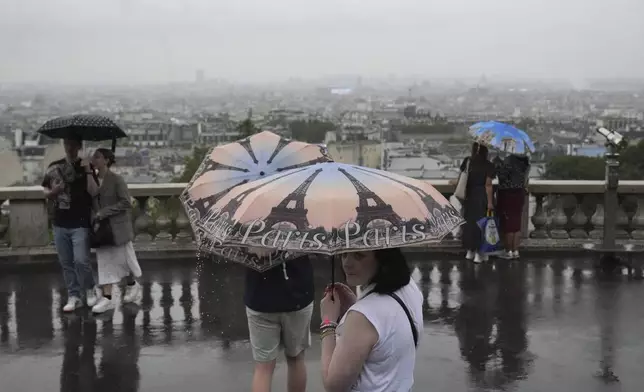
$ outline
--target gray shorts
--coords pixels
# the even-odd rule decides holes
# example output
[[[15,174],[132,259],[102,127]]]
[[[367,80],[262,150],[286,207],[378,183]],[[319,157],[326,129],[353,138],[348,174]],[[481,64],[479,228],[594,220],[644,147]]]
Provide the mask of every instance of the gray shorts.
[[[298,311],[283,313],[264,313],[255,311],[247,307],[246,311],[254,360],[258,362],[269,362],[276,359],[282,346],[287,357],[296,357],[311,345],[311,340],[310,327],[313,308],[313,302],[306,307]]]

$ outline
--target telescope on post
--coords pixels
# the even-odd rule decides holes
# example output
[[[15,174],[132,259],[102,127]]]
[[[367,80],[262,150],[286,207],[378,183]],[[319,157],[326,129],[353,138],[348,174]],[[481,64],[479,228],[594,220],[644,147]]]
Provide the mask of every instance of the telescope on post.
[[[609,130],[603,127],[597,128],[597,132],[601,134],[607,140],[606,144],[609,150],[611,146],[615,149],[622,149],[626,147],[628,143],[621,134],[615,131]]]

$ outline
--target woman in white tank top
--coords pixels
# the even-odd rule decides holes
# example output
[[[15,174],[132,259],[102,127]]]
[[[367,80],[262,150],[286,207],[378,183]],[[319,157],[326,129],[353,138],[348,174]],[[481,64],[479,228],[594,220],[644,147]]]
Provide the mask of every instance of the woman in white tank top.
[[[411,272],[400,249],[385,249],[373,251],[357,252],[343,255],[342,264],[349,286],[363,286],[363,292],[358,299],[347,286],[340,284],[334,285],[332,301],[329,288],[321,303],[322,375],[325,391],[330,392],[358,391],[363,392],[407,392],[412,390],[417,341],[422,336],[423,324],[422,308],[423,298],[421,292],[411,277]]]

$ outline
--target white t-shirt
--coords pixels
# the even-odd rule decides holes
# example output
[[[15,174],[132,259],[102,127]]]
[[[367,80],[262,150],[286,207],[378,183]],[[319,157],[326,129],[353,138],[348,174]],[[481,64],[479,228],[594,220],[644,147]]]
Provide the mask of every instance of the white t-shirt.
[[[379,338],[369,355],[357,380],[350,391],[369,392],[410,392],[414,382],[413,376],[416,356],[416,351],[411,326],[405,312],[398,302],[390,296],[373,293],[368,295],[372,288],[368,286],[363,289],[363,293],[360,298],[348,311],[358,311],[367,318],[377,331]],[[418,332],[419,342],[423,332],[422,294],[414,280],[410,278],[410,283],[395,292],[401,299],[409,311],[414,321]],[[339,340],[342,340],[342,330],[346,315],[341,320],[336,332]]]

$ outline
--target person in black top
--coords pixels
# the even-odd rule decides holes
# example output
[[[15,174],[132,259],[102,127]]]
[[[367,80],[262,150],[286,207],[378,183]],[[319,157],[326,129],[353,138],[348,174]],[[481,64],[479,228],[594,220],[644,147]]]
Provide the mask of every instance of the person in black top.
[[[523,210],[526,197],[530,168],[529,157],[522,155],[509,154],[505,159],[501,160],[498,156],[493,160],[499,181],[497,195],[497,206],[501,232],[503,236],[505,248],[505,253],[501,255],[502,258],[511,259],[519,259],[519,249],[521,235]]]
[[[488,256],[479,252],[482,244],[482,233],[477,223],[482,218],[486,217],[486,214],[494,209],[494,202],[492,180],[496,175],[494,166],[488,159],[488,148],[484,145],[477,143],[473,143],[470,156],[463,161],[460,168],[461,172],[468,171],[468,175],[466,189],[466,196],[463,202],[463,216],[467,223],[463,226],[462,239],[463,248],[467,251],[466,258],[476,263],[480,263],[487,260]]]
[[[245,302],[253,356],[256,363],[252,385],[252,392],[266,392],[270,391],[276,360],[281,347],[284,348],[288,369],[288,392],[305,392],[307,377],[303,353],[311,344],[310,326],[313,309],[314,289],[313,267],[308,256],[303,256],[294,260],[289,261],[262,273],[248,269],[246,275]],[[260,255],[267,256],[260,251],[254,250]]]
[[[98,192],[98,182],[88,159],[80,159],[78,154],[82,146],[82,141],[78,139],[64,139],[64,145],[66,157],[49,165],[42,183],[44,189],[45,197],[53,203],[53,223],[54,243],[57,251],[68,293],[68,301],[62,310],[69,313],[82,306],[81,296],[85,296],[87,306],[94,306],[97,301],[94,278],[90,262],[90,253],[89,232],[91,224],[92,202],[94,197]]]

